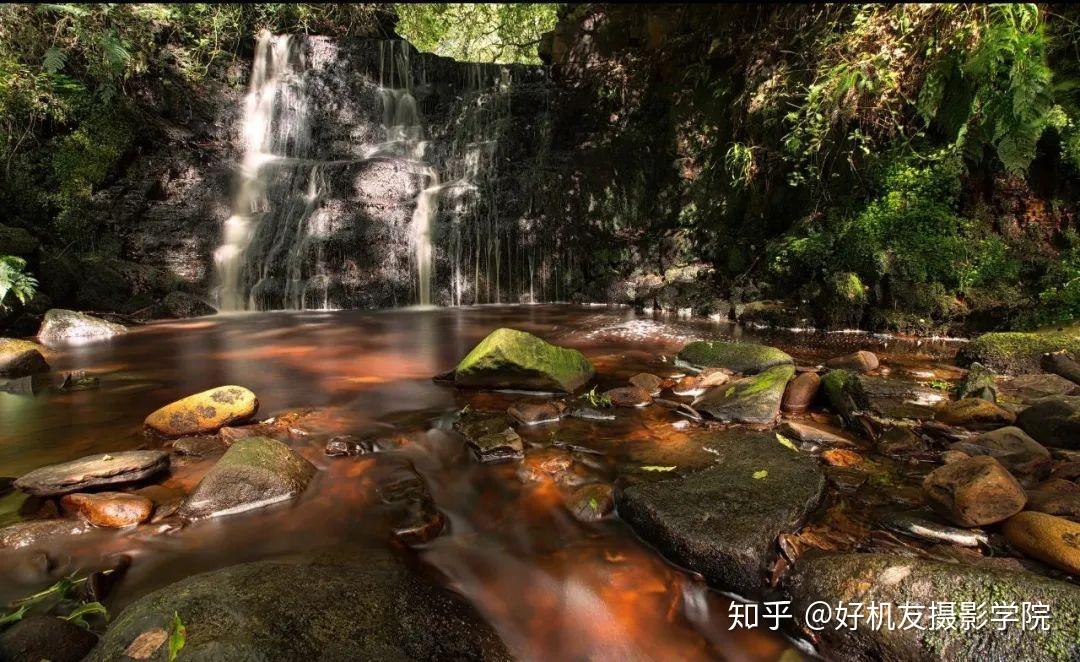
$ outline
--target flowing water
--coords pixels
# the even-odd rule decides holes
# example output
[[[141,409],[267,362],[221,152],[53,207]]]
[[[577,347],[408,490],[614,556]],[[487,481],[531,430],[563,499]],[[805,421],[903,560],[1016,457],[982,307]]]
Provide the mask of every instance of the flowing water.
[[[133,564],[107,604],[114,615],[134,598],[185,576],[249,560],[271,558],[341,542],[382,546],[388,538],[389,514],[376,496],[378,486],[415,467],[450,524],[439,538],[401,554],[414,555],[421,569],[473,602],[518,656],[527,659],[691,659],[776,660],[790,643],[764,630],[728,630],[728,598],[664,561],[616,518],[593,524],[578,523],[563,507],[558,489],[550,483],[524,484],[512,464],[478,465],[449,426],[459,409],[503,409],[521,395],[460,391],[432,382],[494,328],[510,325],[581,350],[596,364],[600,389],[621,385],[639,370],[674,375],[670,355],[690,338],[720,336],[762,339],[791,351],[799,362],[811,362],[856,348],[874,349],[894,365],[935,366],[949,359],[948,345],[914,344],[849,335],[762,334],[705,321],[654,318],[623,309],[541,305],[416,310],[249,313],[150,324],[109,341],[69,348],[49,355],[55,373],[79,369],[101,380],[98,389],[70,392],[44,387],[35,394],[0,393],[0,476],[17,476],[33,468],[94,453],[162,445],[143,435],[142,418],[166,402],[221,384],[243,384],[259,394],[261,417],[278,416],[290,445],[320,468],[316,480],[298,501],[164,531],[153,525],[118,532],[99,530],[51,550],[52,576],[103,566],[118,552],[134,557]],[[677,450],[692,434],[678,416],[660,407],[617,411],[615,422],[571,420],[522,432],[530,447],[545,447],[558,438],[586,448],[584,470],[609,481],[614,467],[644,450]],[[53,581],[34,573],[35,557],[29,552],[0,552],[0,601],[27,594]],[[399,439],[400,448],[363,457],[329,458],[322,451],[329,435],[375,429]],[[213,459],[175,462],[165,485],[189,490],[212,463]],[[9,518],[14,494],[0,495],[0,517]]]

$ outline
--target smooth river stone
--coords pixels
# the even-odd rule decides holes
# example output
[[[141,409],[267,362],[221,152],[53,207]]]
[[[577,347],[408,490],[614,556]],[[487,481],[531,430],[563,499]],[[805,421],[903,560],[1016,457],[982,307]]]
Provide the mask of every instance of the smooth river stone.
[[[1011,425],[1015,421],[1016,415],[990,401],[977,398],[966,398],[946,403],[937,413],[936,420],[951,425],[972,429],[979,429],[994,428]]]
[[[784,395],[782,407],[783,411],[789,413],[801,413],[806,411],[817,395],[821,381],[819,376],[812,372],[804,372],[793,379],[788,385]]]
[[[984,455],[964,459],[941,466],[926,476],[923,482],[923,490],[929,504],[938,512],[960,526],[968,527],[986,525],[1004,520],[1021,511],[1026,503],[1026,494],[1014,477],[995,458]]]
[[[48,371],[50,367],[43,357],[41,345],[30,341],[7,338],[0,338],[0,378],[17,378]]]
[[[283,443],[267,437],[252,437],[234,443],[202,479],[181,507],[179,513],[184,518],[197,519],[238,513],[297,497],[306,489],[316,471],[314,466]]]
[[[68,519],[49,519],[33,521],[21,522],[0,528],[0,549],[17,549],[52,543],[57,539],[83,534],[91,530],[90,525],[80,520]]]
[[[45,315],[37,337],[45,345],[52,346],[70,342],[86,342],[103,339],[126,333],[128,329],[122,325],[78,312],[64,309],[49,309]]]
[[[64,496],[61,500],[61,504],[66,511],[75,513],[81,518],[94,526],[112,528],[120,528],[136,525],[149,520],[154,508],[153,502],[147,497],[117,492],[77,493]]]
[[[57,496],[96,487],[124,484],[146,479],[169,467],[169,457],[166,452],[154,450],[138,450],[88,456],[73,461],[41,468],[28,473],[14,482],[18,489],[37,496]]]
[[[877,356],[870,351],[860,350],[850,354],[833,358],[826,361],[825,366],[831,369],[842,369],[862,373],[870,372],[877,369],[880,364]]]
[[[655,396],[660,394],[664,380],[657,376],[649,373],[639,373],[629,379],[630,384],[643,389],[648,392],[650,396]]]
[[[1080,575],[1080,524],[1058,517],[1043,513],[1027,511],[1018,514],[1006,521],[1003,529],[1006,538],[1011,545],[1024,553],[1059,569],[1074,575]]]
[[[629,386],[627,387],[620,387],[608,390],[603,395],[609,397],[613,406],[633,408],[644,407],[652,404],[653,399],[649,392],[642,388],[637,386]]]
[[[219,387],[189,396],[164,406],[151,414],[144,420],[146,426],[162,434],[169,436],[177,436],[213,433],[223,427],[248,420],[257,412],[259,403],[254,393],[241,386],[230,385]]]

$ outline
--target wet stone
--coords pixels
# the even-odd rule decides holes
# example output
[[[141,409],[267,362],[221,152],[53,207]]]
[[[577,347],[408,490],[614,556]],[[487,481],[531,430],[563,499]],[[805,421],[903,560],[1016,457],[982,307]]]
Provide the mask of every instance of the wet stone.
[[[598,521],[611,514],[614,510],[614,491],[612,485],[595,483],[580,487],[569,495],[566,502],[566,507],[577,520],[584,522],[591,522]]]
[[[117,492],[101,492],[92,494],[77,493],[64,496],[61,500],[61,504],[65,511],[73,513],[94,526],[112,528],[120,528],[137,525],[149,520],[154,508],[153,502],[147,497]]]
[[[943,423],[973,429],[985,429],[1011,425],[1015,420],[1015,414],[989,401],[977,398],[965,398],[947,403],[937,412],[936,419]]]
[[[1017,418],[1016,424],[1034,439],[1045,446],[1073,449],[1080,449],[1080,396],[1052,396],[1037,401],[1022,411]]]
[[[325,448],[325,455],[332,457],[357,456],[380,452],[391,449],[394,445],[392,440],[347,434],[334,436],[327,441]]]
[[[180,490],[159,485],[150,485],[133,491],[132,493],[149,499],[153,503],[154,509],[150,521],[156,523],[176,513],[183,502],[185,497],[184,493]]]
[[[1065,492],[1037,489],[1027,491],[1028,500],[1026,510],[1049,514],[1080,522],[1080,492]]]
[[[529,483],[541,482],[546,479],[556,477],[570,470],[573,464],[573,457],[569,451],[558,448],[548,448],[528,451],[524,460],[517,470],[517,476],[522,482]]]
[[[879,361],[877,356],[871,352],[863,350],[859,350],[850,354],[833,358],[826,361],[825,366],[831,369],[842,369],[860,373],[867,373],[876,370],[879,366]]]
[[[0,636],[0,659],[12,662],[38,662],[42,660],[53,662],[78,662],[84,658],[99,640],[96,635],[84,628],[57,617],[37,614],[29,616],[8,627]]]
[[[514,329],[502,328],[492,332],[466,355],[455,369],[455,383],[460,386],[499,389],[515,389],[572,393],[587,383],[595,372],[593,366],[579,351],[553,345],[532,334]]]
[[[651,396],[655,396],[660,393],[664,380],[658,376],[648,373],[639,373],[629,379],[630,384],[640,388],[647,392]]]
[[[1012,472],[1018,475],[1040,474],[1044,476],[1048,475],[1051,467],[1051,456],[1049,451],[1017,427],[1009,426],[981,434],[963,442],[957,442],[949,446],[949,450],[961,450],[970,456],[988,455],[996,458]]]
[[[899,456],[924,452],[927,450],[927,444],[918,434],[908,427],[894,427],[885,431],[877,441],[878,449],[884,455]]]
[[[1080,575],[1080,524],[1048,514],[1028,511],[1019,514],[1006,521],[1003,530],[1009,544],[1028,555],[1063,571],[1075,575]],[[1080,606],[1080,592],[1075,603]]]
[[[57,540],[86,533],[92,529],[88,524],[80,520],[58,519],[48,519],[44,520],[21,522],[9,525],[0,529],[0,549],[19,549],[51,544]]]
[[[53,346],[71,342],[84,342],[104,339],[127,332],[127,328],[121,325],[75,311],[60,309],[50,309],[46,313],[38,333],[38,339],[47,346]]]
[[[1042,373],[1020,375],[1003,380],[998,385],[999,392],[1003,395],[1023,403],[1029,404],[1043,397],[1075,395],[1080,392],[1080,386],[1058,375]]]
[[[780,433],[798,441],[828,446],[847,447],[852,447],[856,444],[849,438],[843,435],[840,430],[829,429],[821,426],[786,420],[781,423],[778,429]]]
[[[220,428],[248,420],[257,412],[259,404],[254,393],[242,386],[228,385],[207,390],[187,397],[164,406],[152,413],[145,420],[145,425],[158,433],[168,436],[179,436],[205,434],[217,432]]]
[[[47,372],[50,368],[42,353],[43,347],[31,341],[7,338],[0,338],[0,378],[18,378],[42,372]]]
[[[1026,502],[1026,494],[1014,477],[994,458],[987,456],[978,456],[950,463],[938,468],[926,476],[923,483],[923,490],[929,504],[938,512],[960,526],[980,526],[1005,520],[1023,509]]]
[[[747,374],[755,374],[776,366],[793,365],[793,360],[789,355],[776,348],[752,343],[717,341],[696,341],[688,344],[679,352],[676,358],[678,363],[699,368],[715,367],[724,368],[736,373]]]
[[[468,444],[477,460],[484,463],[518,460],[524,457],[524,446],[521,438],[511,427],[497,432],[493,432],[474,438],[467,439]]]
[[[617,407],[637,408],[647,406],[653,403],[653,397],[646,390],[636,386],[630,386],[628,387],[619,387],[604,392],[604,395],[611,399],[612,404]]]
[[[556,422],[563,416],[566,408],[562,402],[538,402],[520,401],[508,408],[507,413],[511,419],[523,425],[535,425]]]
[[[974,363],[969,366],[969,370],[958,386],[956,391],[958,399],[977,398],[996,403],[998,391],[993,373],[979,363]]]
[[[588,407],[582,407],[574,410],[571,415],[572,417],[586,420],[609,421],[617,419],[615,414]]]
[[[15,487],[28,493],[39,496],[57,496],[90,488],[125,484],[147,479],[166,469],[169,464],[169,455],[163,451],[145,450],[92,455],[69,462],[49,466],[32,471],[15,481]]]
[[[790,365],[780,365],[766,370],[756,375],[738,380],[725,385],[711,388],[694,401],[693,409],[701,411],[722,422],[741,423],[773,423],[779,414],[782,399],[787,383],[794,374],[794,367]]]
[[[807,410],[814,400],[820,387],[820,377],[814,372],[804,372],[795,377],[787,386],[782,403],[782,410],[787,413],[801,413]]]
[[[224,453],[227,448],[224,442],[215,437],[185,437],[176,440],[172,443],[171,447],[174,453],[181,456],[202,457],[207,457]]]

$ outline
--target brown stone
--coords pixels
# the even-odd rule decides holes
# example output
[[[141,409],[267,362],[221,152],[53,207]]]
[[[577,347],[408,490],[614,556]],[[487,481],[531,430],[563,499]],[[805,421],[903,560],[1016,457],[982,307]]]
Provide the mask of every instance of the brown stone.
[[[1007,521],[1003,528],[1004,535],[1010,544],[1023,553],[1068,573],[1080,576],[1080,524],[1048,514],[1027,511],[1014,516]]]
[[[782,411],[789,413],[800,413],[805,411],[814,400],[820,387],[820,377],[814,372],[804,372],[797,376],[787,385],[782,403]]]
[[[157,450],[136,450],[94,455],[63,463],[40,468],[21,477],[13,484],[19,489],[37,496],[57,496],[87,489],[140,481],[150,477],[168,468],[170,459],[167,453]]]
[[[576,519],[585,522],[594,522],[602,519],[614,511],[614,492],[612,486],[607,484],[594,483],[580,487],[567,497],[566,506]]]
[[[663,384],[663,379],[655,375],[648,373],[639,373],[629,379],[630,384],[638,387],[644,390],[652,396],[659,395]]]
[[[860,350],[850,354],[829,359],[825,364],[829,369],[840,369],[849,370],[862,373],[867,373],[877,369],[880,366],[878,358],[874,353],[864,350]]]
[[[1026,503],[1026,496],[1022,487],[1000,462],[989,456],[976,456],[950,463],[938,468],[926,476],[923,482],[923,490],[928,502],[936,510],[960,526],[979,526],[1004,520],[1022,510]]]
[[[970,458],[971,456],[961,451],[953,450],[947,450],[941,453],[941,460],[943,464],[949,464]]]
[[[943,423],[972,429],[991,428],[1010,425],[1015,422],[1016,416],[1011,412],[991,402],[977,398],[966,398],[950,402],[936,412],[936,419]]]
[[[888,455],[901,455],[922,452],[927,449],[926,442],[915,432],[911,428],[897,426],[886,430],[877,441],[878,449],[881,453]]]
[[[248,420],[257,412],[259,403],[254,393],[241,386],[230,385],[215,388],[190,396],[164,406],[151,414],[145,420],[146,426],[162,434],[169,436],[181,436],[214,433],[223,427]]]
[[[829,446],[852,447],[856,445],[854,441],[848,437],[839,429],[823,424],[809,424],[785,419],[780,425],[779,432],[784,435],[799,441]]]
[[[42,353],[44,348],[36,342],[7,338],[0,338],[0,378],[18,378],[46,371],[50,369]]]
[[[821,455],[822,459],[828,464],[832,466],[845,467],[857,466],[863,462],[862,456],[853,451],[842,449],[831,449],[824,451]]]
[[[517,422],[523,425],[534,425],[558,421],[565,411],[566,407],[560,402],[538,402],[522,401],[514,404],[507,410],[508,415]]]
[[[653,400],[652,396],[645,390],[636,386],[630,386],[628,387],[620,387],[606,391],[604,394],[611,399],[612,405],[620,407],[643,407],[652,404]]]
[[[1013,426],[1009,426],[981,434],[968,440],[953,443],[948,449],[961,451],[971,456],[988,455],[996,458],[1014,474],[1028,476],[1037,474],[1044,477],[1050,472],[1051,456],[1049,450],[1044,447],[1018,428]]]
[[[75,514],[95,527],[120,528],[142,523],[150,519],[154,506],[152,501],[147,497],[119,492],[103,492],[99,493],[78,493],[65,496],[61,499],[61,504],[65,511]]]
[[[1028,500],[1026,510],[1050,514],[1076,521],[1080,517],[1080,493],[1061,492],[1050,490],[1033,489],[1027,492]]]

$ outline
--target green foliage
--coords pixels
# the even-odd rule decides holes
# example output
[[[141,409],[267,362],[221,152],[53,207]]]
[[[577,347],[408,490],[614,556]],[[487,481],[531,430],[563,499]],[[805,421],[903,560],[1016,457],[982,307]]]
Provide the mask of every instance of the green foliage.
[[[179,616],[178,612],[174,612],[174,616],[170,628],[168,642],[168,662],[175,662],[181,649],[185,646],[187,632],[186,627]]]
[[[418,49],[464,61],[536,64],[540,62],[537,51],[541,34],[555,28],[557,4],[502,3],[449,3],[441,4],[427,3],[415,4],[397,3],[394,8],[399,16],[398,31]]]
[[[603,408],[609,408],[613,406],[613,403],[611,397],[605,394],[596,392],[598,387],[594,386],[580,397],[587,402],[593,407],[598,409]]]
[[[13,624],[32,612],[54,615],[86,629],[92,629],[92,621],[108,621],[108,610],[99,602],[89,599],[85,590],[87,577],[77,578],[74,574],[63,578],[47,588],[31,595],[17,600],[12,603],[13,610],[0,618],[0,627]],[[100,619],[87,619],[96,616]]]
[[[24,304],[33,297],[38,284],[37,280],[25,271],[26,261],[21,258],[13,256],[0,256],[0,312],[10,307],[9,295],[19,302]]]

